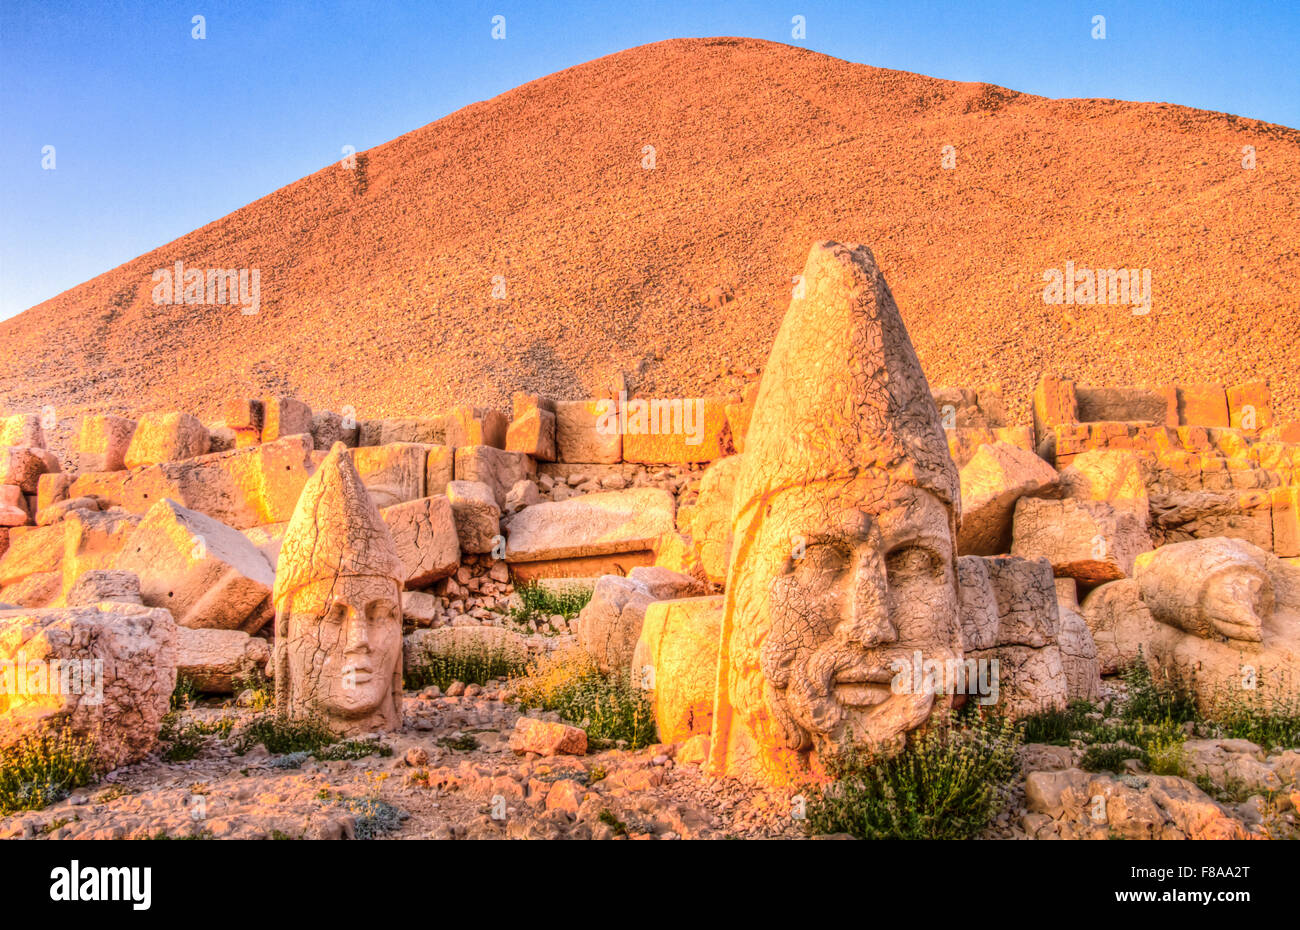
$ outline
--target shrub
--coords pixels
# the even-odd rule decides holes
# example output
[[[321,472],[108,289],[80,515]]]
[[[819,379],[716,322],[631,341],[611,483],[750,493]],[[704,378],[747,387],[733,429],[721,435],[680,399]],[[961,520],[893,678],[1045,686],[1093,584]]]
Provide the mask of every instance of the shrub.
[[[521,604],[510,609],[510,616],[517,623],[527,626],[543,626],[555,615],[561,615],[567,621],[576,617],[591,599],[593,591],[590,587],[574,585],[553,589],[536,582],[528,582],[515,589]]]
[[[1139,747],[1125,743],[1112,743],[1108,744],[1088,746],[1080,762],[1080,767],[1086,771],[1120,773],[1124,771],[1126,760],[1136,759],[1144,764],[1148,761],[1146,752]]]
[[[483,685],[496,678],[507,678],[522,673],[526,663],[512,652],[498,648],[477,648],[466,647],[438,653],[423,651],[411,668],[405,672],[403,685],[406,690],[419,690],[433,685],[444,690],[456,681],[471,684]]]
[[[178,711],[187,709],[198,699],[198,689],[193,679],[187,675],[179,674],[170,699],[170,711]]]
[[[1132,722],[1156,724],[1195,722],[1200,718],[1194,689],[1174,672],[1163,668],[1153,675],[1140,650],[1137,659],[1122,675],[1127,689],[1127,699],[1122,712],[1123,719]]]
[[[258,744],[264,745],[269,752],[277,755],[298,752],[314,752],[336,742],[337,736],[322,719],[314,716],[303,718],[286,718],[274,713],[264,713],[245,723],[235,735],[235,749],[241,755]]]
[[[72,789],[90,784],[96,774],[93,747],[90,742],[65,730],[45,732],[23,738],[0,752],[0,815],[23,810],[43,808],[66,797]]]
[[[274,697],[273,685],[260,668],[255,665],[251,665],[242,671],[232,676],[232,683],[237,697],[245,691],[252,691],[251,709],[257,712],[268,710],[272,706]]]
[[[215,735],[220,739],[228,738],[233,729],[235,720],[232,716],[224,715],[212,721],[192,720],[181,711],[173,711],[164,717],[159,737],[166,745],[162,752],[163,759],[170,762],[187,761],[196,757],[201,750],[206,737]]]
[[[1160,734],[1153,737],[1146,748],[1149,769],[1153,774],[1185,777],[1187,773],[1187,755],[1183,734]]]
[[[1288,748],[1300,748],[1300,698],[1287,680],[1273,680],[1268,685],[1253,689],[1218,688],[1208,702],[1207,714],[1211,723],[1226,737],[1247,739],[1267,749]]]
[[[1020,742],[1019,730],[1006,719],[973,716],[962,720],[949,715],[920,734],[912,734],[904,751],[892,756],[881,756],[858,744],[827,760],[828,775],[834,780],[827,786],[812,788],[807,807],[807,823],[813,833],[847,833],[862,839],[961,839],[975,837],[989,825],[1000,806],[999,788],[1008,785],[1016,771],[1015,753]]]
[[[1087,715],[1095,712],[1094,706],[1085,701],[1073,701],[1065,708],[1051,707],[1024,718],[1021,722],[1023,729],[1023,742],[1028,743],[1039,743],[1066,746],[1080,733],[1085,733],[1091,729],[1095,721]]]
[[[318,750],[311,754],[315,759],[322,761],[354,760],[373,755],[384,757],[392,757],[393,751],[391,747],[375,740],[351,739],[330,745]]]
[[[586,731],[590,739],[600,741],[624,741],[633,750],[653,744],[657,739],[653,707],[646,693],[634,685],[629,672],[603,674],[592,657],[581,649],[574,648],[557,652],[530,664],[527,675],[511,682],[521,705],[556,712],[564,719]]]

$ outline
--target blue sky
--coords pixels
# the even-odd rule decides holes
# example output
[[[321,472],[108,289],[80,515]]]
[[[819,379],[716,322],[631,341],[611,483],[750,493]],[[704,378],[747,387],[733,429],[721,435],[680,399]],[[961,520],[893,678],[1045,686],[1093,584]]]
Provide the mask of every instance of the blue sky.
[[[625,48],[679,36],[740,35],[798,44],[848,60],[962,81],[984,81],[1043,96],[1165,101],[1300,126],[1300,1],[1261,2],[1004,0],[990,3],[853,0],[849,2],[664,0],[608,2],[397,2],[390,0],[223,2],[2,0],[0,24],[0,320],[191,231],[338,159],[344,144],[363,150],[532,79]],[[492,16],[505,16],[506,40],[492,40]],[[793,16],[806,17],[806,39],[791,38]],[[1105,15],[1106,39],[1091,38],[1095,15]],[[191,37],[196,13],[205,16],[206,38]],[[55,169],[42,169],[42,149],[54,145]]]

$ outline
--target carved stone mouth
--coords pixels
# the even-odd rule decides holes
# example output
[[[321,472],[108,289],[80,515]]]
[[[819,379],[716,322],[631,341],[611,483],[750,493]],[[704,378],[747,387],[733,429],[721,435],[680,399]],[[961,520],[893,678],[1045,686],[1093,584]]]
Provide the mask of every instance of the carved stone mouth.
[[[883,703],[892,696],[892,692],[888,685],[875,682],[838,680],[833,684],[832,693],[835,700],[842,705],[853,707],[868,707]]]

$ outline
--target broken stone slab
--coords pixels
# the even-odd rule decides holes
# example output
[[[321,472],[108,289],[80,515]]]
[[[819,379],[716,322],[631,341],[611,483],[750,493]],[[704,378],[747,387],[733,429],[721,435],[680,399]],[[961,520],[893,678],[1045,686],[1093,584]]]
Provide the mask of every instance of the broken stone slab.
[[[460,561],[460,546],[451,503],[446,496],[439,495],[402,503],[381,510],[380,514],[391,533],[399,556],[406,570],[405,584],[408,589],[422,588],[456,571]]]
[[[242,533],[202,514],[165,499],[152,508],[130,537],[117,561],[117,568],[137,573],[144,604],[170,609],[179,625],[194,628],[239,629],[254,633],[260,622],[249,628],[249,622],[271,595],[275,576],[265,558]]]
[[[501,532],[501,513],[492,488],[480,482],[464,481],[451,481],[446,488],[446,496],[450,504],[461,552],[480,554],[490,552],[497,548]]]
[[[109,769],[142,759],[158,746],[159,733],[176,682],[177,628],[169,611],[127,604],[103,604],[88,606],[0,612],[0,660],[30,669],[34,667],[57,674],[58,688],[43,687],[38,694],[15,693],[3,697],[4,713],[0,715],[0,745],[6,746],[54,726],[91,741],[98,761]]]
[[[1060,474],[1059,487],[1064,498],[1105,501],[1120,509],[1129,509],[1145,525],[1149,518],[1149,498],[1147,490],[1146,471],[1141,458],[1135,452],[1124,450],[1091,450],[1075,456]]]
[[[960,529],[958,535],[958,552],[969,555],[992,555],[1010,552],[1013,520],[1016,502],[1023,497],[1048,495],[1054,490],[1057,480],[1057,471],[1032,452],[999,441],[980,447],[968,463],[960,469],[961,493]]]
[[[546,757],[562,754],[585,755],[587,751],[587,736],[584,730],[561,723],[554,723],[527,717],[520,717],[510,738],[509,749],[519,755],[533,753]]]
[[[726,399],[722,397],[681,399],[629,399],[624,403],[625,421],[622,443],[622,459],[626,462],[649,464],[672,464],[712,462],[733,452],[729,423],[726,412]]]
[[[270,658],[270,647],[267,640],[238,630],[203,628],[187,628],[182,626],[177,629],[177,674],[188,679],[201,694],[234,694],[237,688],[236,679],[256,673],[263,673]]]
[[[209,452],[209,432],[202,422],[190,414],[178,412],[144,414],[137,423],[125,456],[125,467],[129,469],[196,458]]]
[[[26,525],[30,519],[27,506],[26,497],[18,485],[0,485],[0,527],[10,527]]]
[[[76,457],[79,472],[118,472],[126,468],[125,460],[136,426],[136,421],[112,415],[94,415],[81,418],[75,444]]]
[[[508,424],[505,415],[499,410],[465,405],[461,405],[452,409],[446,418],[446,444],[456,448],[468,446],[486,446],[498,449],[505,449]]]
[[[289,436],[310,435],[312,427],[312,411],[309,405],[292,397],[282,396],[270,396],[262,398],[263,418],[261,437],[263,443],[272,442]]]
[[[540,407],[532,407],[516,417],[508,426],[505,441],[505,450],[527,455],[538,461],[554,461],[557,457],[556,432],[556,416],[554,412]]]
[[[657,553],[653,550],[640,550],[606,555],[578,557],[510,563],[510,574],[516,584],[554,580],[569,580],[610,575],[625,576],[637,567],[651,567],[657,565]],[[671,565],[664,565],[671,570],[678,571]]]
[[[521,453],[507,451],[484,445],[467,446],[455,449],[455,480],[461,481],[481,482],[491,488],[498,507],[504,509],[509,491],[517,482],[536,477],[536,462],[528,456]]]
[[[63,530],[62,589],[65,593],[72,589],[81,576],[89,572],[114,568],[119,554],[142,519],[138,516],[117,508],[104,512],[89,510],[74,510],[67,513],[62,523]]]
[[[481,626],[444,626],[434,629],[419,629],[404,637],[404,669],[409,672],[422,664],[428,656],[451,657],[465,655],[498,655],[508,662],[522,666],[530,656],[527,640],[518,632],[501,627]]]
[[[1144,524],[1131,510],[1118,508],[1107,502],[1072,499],[1056,500],[1022,498],[1016,503],[1011,554],[1031,558],[1043,556],[1050,561],[1056,575],[1073,577],[1082,584],[1094,585],[1132,575],[1135,556],[1151,549],[1151,541]]]
[[[391,418],[361,421],[358,446],[375,446],[399,443],[416,443],[430,445],[445,445],[447,433],[447,417],[443,416],[418,418]]]
[[[75,475],[63,472],[51,473],[47,472],[39,477],[38,484],[36,513],[38,513],[50,506],[69,498],[68,490],[75,479]]]
[[[36,516],[36,525],[43,526],[60,522],[66,518],[69,513],[79,510],[86,511],[99,511],[101,507],[98,498],[86,496],[63,500],[50,505],[39,511]]]
[[[91,605],[104,602],[143,604],[140,593],[139,577],[133,572],[109,569],[94,569],[81,574],[71,585],[64,597],[65,604],[70,607]]]
[[[24,526],[14,527],[9,530],[9,547],[0,559],[0,588],[7,587],[30,575],[40,573],[57,572],[61,569],[64,552],[64,527],[58,524],[42,527]]]
[[[40,417],[35,414],[15,414],[5,417],[0,417],[0,446],[22,446],[46,449],[46,439]]]
[[[357,422],[354,417],[340,415],[328,410],[313,413],[311,431],[314,449],[328,451],[335,442],[342,442],[346,447],[353,448],[357,446],[359,430]]]
[[[515,483],[508,492],[506,498],[505,512],[512,514],[525,507],[541,503],[542,499],[536,483],[530,479],[523,479]]]
[[[684,742],[693,736],[711,733],[717,674],[717,665],[725,598],[719,595],[655,601],[647,606],[640,634],[632,657],[632,682],[651,692],[660,742],[667,743]]]
[[[445,494],[447,486],[455,477],[454,471],[455,449],[447,445],[427,445],[425,495],[430,496]]]
[[[37,494],[40,477],[48,472],[57,472],[61,470],[57,457],[53,453],[41,448],[18,446],[0,446],[0,485],[16,485],[26,494]]]
[[[616,463],[622,461],[622,436],[618,429],[617,406],[613,400],[586,400],[582,401],[557,401],[555,405],[557,457],[559,462],[574,463]]]
[[[598,492],[560,502],[546,502],[523,509],[510,520],[507,535],[506,560],[512,563],[587,557],[653,550],[660,536],[675,531],[675,501],[669,492],[655,487],[620,491]]]
[[[376,506],[381,509],[425,496],[427,458],[430,447],[425,444],[402,442],[376,446],[363,446],[348,450],[348,454]]]
[[[959,469],[965,467],[982,446],[1000,442],[1030,452],[1035,452],[1032,430],[1026,427],[958,427],[944,430],[950,456]]]

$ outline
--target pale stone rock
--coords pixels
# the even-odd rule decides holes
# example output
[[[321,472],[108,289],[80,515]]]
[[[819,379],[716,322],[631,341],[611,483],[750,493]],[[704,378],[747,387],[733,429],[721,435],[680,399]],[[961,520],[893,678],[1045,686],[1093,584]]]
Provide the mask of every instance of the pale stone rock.
[[[595,659],[597,665],[603,672],[626,671],[631,667],[632,656],[644,622],[646,608],[656,599],[645,584],[629,578],[607,575],[598,579],[589,602],[579,614],[576,625],[579,645]]]
[[[622,436],[617,427],[617,405],[614,400],[557,401],[555,405],[557,457],[559,462],[602,463],[616,463],[622,460]]]
[[[1001,442],[982,446],[960,471],[961,493],[961,522],[958,539],[959,553],[973,555],[993,555],[1010,551],[1012,539],[1012,525],[1016,502],[1023,497],[1043,494],[1052,490],[1057,482],[1056,471],[1034,453]]]
[[[486,446],[498,449],[505,449],[508,423],[504,414],[499,410],[462,405],[454,408],[446,418],[446,444],[456,448],[471,446]]]
[[[57,472],[61,470],[57,458],[45,449],[19,446],[0,446],[0,485],[16,485],[26,494],[37,494],[40,476],[48,472]]]
[[[76,442],[76,454],[79,472],[117,472],[126,468],[125,461],[136,426],[136,421],[111,415],[84,416],[79,425]]]
[[[702,463],[716,460],[733,452],[725,398],[719,397],[682,399],[655,399],[635,398],[627,400],[624,405],[626,421],[622,445],[622,461],[655,464]]]
[[[282,396],[270,396],[262,398],[263,416],[261,439],[263,443],[272,442],[289,436],[310,435],[312,428],[312,410],[308,405],[294,398]]]
[[[585,755],[587,751],[587,737],[584,730],[561,723],[553,723],[527,717],[520,717],[510,738],[509,747],[515,753],[521,755],[532,753],[547,757],[559,754]]]
[[[62,522],[64,550],[61,566],[63,592],[69,592],[81,577],[89,572],[115,568],[120,553],[141,521],[139,516],[117,509],[108,511],[78,510],[70,511]]]
[[[536,462],[528,456],[483,445],[455,448],[455,477],[457,481],[481,482],[492,489],[498,507],[504,508],[510,489],[520,481],[531,479],[536,476]]]
[[[349,448],[356,447],[358,443],[359,428],[355,418],[342,416],[331,411],[313,412],[311,430],[314,449],[328,451],[335,442],[341,442]]]
[[[8,550],[0,557],[0,587],[9,586],[29,575],[39,573],[56,572],[61,569],[64,551],[64,527],[59,524],[43,527],[15,527],[10,530]]]
[[[63,599],[68,607],[92,605],[102,602],[112,602],[134,604],[142,604],[139,579],[135,572],[106,569],[94,569],[81,574],[72,584]]]
[[[1096,703],[1101,697],[1101,666],[1096,645],[1090,629],[1077,607],[1066,606],[1058,600],[1060,621],[1058,639],[1062,664],[1066,681],[1066,696],[1069,701],[1085,701]]]
[[[259,610],[270,594],[276,577],[263,555],[241,533],[201,513],[187,509],[168,499],[154,505],[128,540],[117,560],[117,568],[138,574],[142,599],[146,605],[169,608],[180,626],[195,628],[240,629],[255,632]]]
[[[460,547],[451,504],[447,497],[440,495],[407,502],[383,509],[379,512],[392,535],[398,555],[406,569],[404,583],[407,588],[420,588],[455,572],[460,560]]]
[[[50,506],[69,498],[68,490],[75,479],[75,475],[62,472],[52,473],[48,472],[40,476],[38,481],[37,502],[36,512],[38,513]]]
[[[657,601],[648,605],[632,661],[632,681],[651,692],[660,742],[685,742],[693,736],[710,734],[712,728],[713,708],[717,679],[717,658],[721,636],[724,602],[722,595]]]
[[[1131,576],[1136,555],[1152,548],[1144,523],[1129,510],[1119,509],[1107,502],[1071,499],[1057,500],[1022,498],[1016,504],[1011,555],[1048,558],[1056,574],[1073,577],[1083,584],[1095,584]]]
[[[536,483],[529,479],[522,479],[513,485],[506,496],[505,512],[513,513],[525,507],[543,502]]]
[[[52,504],[39,511],[36,516],[36,525],[43,526],[63,521],[69,513],[76,510],[89,511],[99,511],[101,508],[98,498],[84,496],[82,497],[72,498]]]
[[[26,526],[30,518],[28,511],[26,499],[20,486],[15,485],[0,485],[0,527]]]
[[[5,417],[0,417],[0,446],[22,446],[38,448],[47,448],[46,439],[40,417],[35,414],[15,414]]]
[[[1278,773],[1265,762],[1265,754],[1259,746],[1242,739],[1185,740],[1183,747],[1186,756],[1187,774],[1189,778],[1206,777],[1217,786],[1243,788],[1265,794],[1278,791],[1285,785]]]
[[[212,453],[229,451],[238,447],[238,432],[219,422],[208,424],[208,434],[209,438],[208,451]]]
[[[501,531],[500,527],[501,515],[493,490],[487,485],[480,482],[462,481],[452,481],[447,484],[446,495],[450,504],[461,551],[468,553],[485,553],[493,551],[497,546]]]
[[[953,704],[953,696],[924,689],[902,693],[891,689],[898,661],[909,663],[918,652],[941,666],[961,658],[955,536],[961,486],[930,391],[892,296],[868,248],[827,242],[814,245],[764,371],[749,427],[734,496],[732,556],[721,637],[709,772],[783,784],[819,776],[822,757],[860,741],[885,751],[901,746],[907,734]]]
[[[423,591],[404,591],[401,596],[403,617],[421,627],[429,627],[437,620],[441,613],[437,600],[434,595]]]
[[[235,678],[248,675],[252,672],[263,672],[269,660],[270,647],[266,639],[251,636],[239,630],[206,628],[191,629],[182,626],[177,629],[177,658],[178,674],[187,677],[199,692],[207,694],[233,694],[236,686]]]
[[[359,446],[375,446],[399,443],[410,443],[442,445],[446,444],[447,426],[447,416],[420,418],[392,418],[360,422]]]
[[[593,493],[561,502],[544,502],[524,509],[513,517],[508,527],[506,559],[512,563],[571,558],[653,550],[661,535],[674,531],[675,504],[671,494],[658,488],[639,488],[630,490]]]
[[[1130,509],[1144,526],[1148,520],[1149,502],[1145,469],[1141,458],[1135,453],[1125,450],[1090,450],[1073,457],[1060,476],[1061,495],[1068,498],[1105,501],[1120,509]]]
[[[426,462],[426,481],[425,492],[426,496],[433,496],[446,493],[447,486],[455,477],[454,471],[455,451],[453,447],[445,445],[429,445]]]
[[[506,433],[505,450],[528,455],[539,461],[554,461],[557,457],[556,432],[556,416],[554,412],[537,407],[533,407],[517,417],[510,423]]]
[[[320,714],[335,731],[347,736],[399,728],[402,722],[402,626],[400,593],[406,569],[398,555],[393,539],[350,457],[363,450],[350,450],[336,443],[304,488],[283,540],[273,595],[276,610],[274,672],[277,711],[289,718]]]
[[[209,436],[207,429],[200,420],[190,414],[177,412],[144,414],[138,421],[125,456],[125,467],[131,469],[168,462],[182,461],[208,454]]]
[[[429,446],[415,443],[393,443],[380,446],[364,446],[349,450],[348,455],[377,508],[382,508],[424,497],[427,461]]]
[[[157,747],[162,718],[167,713],[176,678],[176,625],[168,611],[127,604],[101,604],[93,606],[0,612],[0,660],[18,663],[61,661],[78,670],[88,670],[79,688],[70,676],[68,688],[60,685],[57,694],[23,695],[0,695],[0,743],[5,744],[55,725],[93,741],[96,756],[107,769],[140,760]]]
[[[58,571],[31,573],[11,584],[0,587],[0,601],[27,608],[40,608],[56,606],[62,586],[63,578],[62,573]]]
[[[241,531],[246,538],[261,552],[273,570],[277,570],[280,551],[288,524],[287,522],[262,525],[248,528]]]

